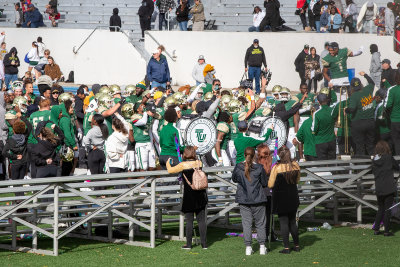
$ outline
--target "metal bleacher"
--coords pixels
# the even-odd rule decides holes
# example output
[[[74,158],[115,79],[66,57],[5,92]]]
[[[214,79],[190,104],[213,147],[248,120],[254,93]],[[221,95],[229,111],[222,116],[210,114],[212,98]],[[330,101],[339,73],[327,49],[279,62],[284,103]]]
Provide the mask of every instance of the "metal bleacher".
[[[58,27],[63,28],[71,28],[92,29],[98,26],[108,26],[109,21],[113,8],[118,7],[122,21],[122,29],[128,30],[137,35],[140,31],[139,19],[137,13],[142,0],[101,0],[97,1],[89,0],[59,0],[58,9],[61,15],[59,22]],[[216,20],[213,29],[221,31],[247,31],[252,24],[252,13],[255,6],[259,6],[263,8],[263,0],[203,0],[205,11],[206,20]],[[286,21],[286,25],[297,30],[301,30],[300,19],[294,14],[296,7],[296,0],[280,0],[281,8],[280,10],[282,18]],[[0,4],[0,9],[4,9],[4,13],[0,18],[0,26],[14,27],[14,0],[2,0]],[[32,0],[36,7],[44,14],[45,7],[48,2],[47,0]],[[377,6],[386,6],[386,0],[376,0]],[[45,24],[50,28],[51,24],[47,16],[44,15]],[[359,9],[365,1],[363,0],[355,0]],[[177,25],[175,23],[172,29],[176,29]],[[172,13],[172,20],[176,16]],[[158,22],[152,23],[152,27],[156,26],[154,25]],[[344,0],[342,0],[343,6],[345,6]]]

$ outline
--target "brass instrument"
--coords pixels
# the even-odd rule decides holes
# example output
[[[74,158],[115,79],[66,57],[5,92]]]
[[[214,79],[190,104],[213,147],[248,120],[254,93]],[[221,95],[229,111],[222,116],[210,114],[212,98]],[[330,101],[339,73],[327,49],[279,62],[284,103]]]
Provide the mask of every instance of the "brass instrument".
[[[347,117],[348,116],[344,111],[344,116],[343,118],[341,114],[348,105],[348,88],[344,86],[340,86],[339,99],[339,109],[338,118],[335,125],[336,128],[343,128],[345,141],[345,154],[349,154],[350,153],[349,146],[349,140],[348,131],[349,127]],[[342,107],[342,93],[346,93],[346,102]],[[344,119],[344,124],[343,122]]]
[[[335,125],[336,128],[342,128],[341,113],[341,108],[342,88],[343,88],[341,85],[339,95],[339,110],[338,117],[337,121]]]

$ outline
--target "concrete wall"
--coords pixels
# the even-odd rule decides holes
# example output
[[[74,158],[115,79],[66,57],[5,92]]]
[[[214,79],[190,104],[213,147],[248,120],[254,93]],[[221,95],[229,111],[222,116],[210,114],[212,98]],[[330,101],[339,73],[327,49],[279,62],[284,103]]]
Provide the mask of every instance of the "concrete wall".
[[[244,58],[246,50],[255,38],[260,39],[260,45],[265,49],[268,66],[273,73],[271,83],[273,85],[278,84],[286,86],[292,90],[298,90],[300,79],[294,67],[294,60],[305,44],[316,47],[318,55],[323,49],[325,41],[337,41],[341,47],[346,47],[355,51],[363,44],[365,52],[360,56],[348,59],[348,68],[356,68],[357,73],[362,70],[369,72],[370,58],[369,45],[373,43],[377,44],[381,53],[381,59],[387,58],[391,59],[393,67],[399,62],[399,55],[393,51],[393,38],[388,36],[383,37],[365,34],[327,34],[305,33],[262,33],[198,32],[150,32],[170,53],[176,49],[177,61],[168,60],[174,82],[180,84],[194,84],[191,74],[192,69],[199,55],[204,55],[207,63],[212,64],[216,70],[216,77],[221,79],[222,86],[228,88],[237,87],[244,71]],[[157,46],[148,36],[144,45],[149,52]]]
[[[75,76],[75,83],[82,83],[91,84],[95,83],[120,84],[125,84],[136,83],[144,78],[145,72],[146,64],[134,47],[128,42],[128,38],[123,33],[111,33],[106,30],[99,30],[94,33],[87,42],[76,55],[73,52],[73,46],[78,47],[93,30],[75,29],[55,29],[49,28],[29,29],[1,28],[0,31],[6,31],[6,37],[7,49],[9,50],[14,46],[17,48],[21,63],[19,75],[22,76],[28,67],[24,61],[24,57],[31,47],[32,42],[40,35],[49,50],[50,49],[52,55],[66,77],[70,71],[74,70]]]

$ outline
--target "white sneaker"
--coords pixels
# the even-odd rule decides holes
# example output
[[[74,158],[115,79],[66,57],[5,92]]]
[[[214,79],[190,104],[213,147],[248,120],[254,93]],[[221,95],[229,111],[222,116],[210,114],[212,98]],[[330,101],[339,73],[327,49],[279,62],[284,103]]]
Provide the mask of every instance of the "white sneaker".
[[[251,246],[246,246],[246,256],[248,256],[252,254],[253,252],[253,251]]]
[[[267,253],[267,247],[266,249],[265,245],[260,245],[260,255],[266,255]]]

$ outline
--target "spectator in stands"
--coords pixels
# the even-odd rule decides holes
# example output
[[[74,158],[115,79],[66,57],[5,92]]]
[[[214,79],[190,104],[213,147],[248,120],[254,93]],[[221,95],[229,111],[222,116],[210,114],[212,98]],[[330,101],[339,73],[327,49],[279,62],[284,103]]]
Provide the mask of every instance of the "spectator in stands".
[[[142,0],[141,5],[138,12],[141,30],[142,32],[142,39],[140,40],[144,41],[144,32],[147,30],[151,30],[151,18],[154,11],[154,4],[152,0]]]
[[[394,6],[392,2],[388,2],[387,5],[387,7],[385,11],[385,27],[386,35],[393,36],[394,34],[394,29],[395,17],[393,13],[393,10]]]
[[[296,58],[294,62],[296,72],[298,72],[301,80],[301,83],[306,83],[305,74],[305,59],[306,57],[309,53],[309,45],[307,44],[303,46],[305,47],[304,48],[299,54]]]
[[[295,14],[300,16],[301,21],[303,28],[304,31],[307,26],[306,13],[305,11],[306,1],[307,0],[297,0],[297,5],[296,7],[297,9]]]
[[[380,56],[380,52],[378,52],[378,46],[375,44],[371,44],[370,47],[370,52],[372,56],[369,70],[370,71],[370,75],[375,84],[375,85],[379,90],[380,88],[381,78],[382,70]]]
[[[282,26],[284,22],[281,17],[280,14],[279,7],[280,9],[280,2],[277,0],[264,0],[264,6],[266,9],[266,14],[264,18],[260,24],[260,30],[261,32],[265,30],[268,26],[270,27],[272,31],[278,31],[280,26]]]
[[[238,184],[235,198],[235,202],[239,204],[244,237],[244,241],[246,248],[246,255],[252,255],[252,229],[253,219],[254,219],[257,232],[257,239],[260,245],[260,255],[265,255],[267,251],[265,246],[266,236],[266,208],[267,196],[264,188],[267,187],[268,182],[268,178],[263,166],[263,165],[255,163],[255,149],[252,147],[247,147],[244,152],[245,161],[236,165],[232,175],[232,181]]]
[[[151,84],[151,88],[158,87],[160,86],[166,88],[166,86],[170,84],[170,73],[168,63],[165,57],[160,57],[161,54],[159,49],[155,49],[157,50],[154,50],[153,55],[148,64],[147,69],[147,77],[149,80]]]
[[[177,20],[181,31],[187,31],[187,26],[189,19],[188,14],[189,16],[189,9],[188,5],[187,0],[181,0],[180,3],[180,4],[176,10]]]
[[[296,161],[292,161],[290,151],[285,145],[278,150],[279,161],[272,169],[267,186],[272,189],[272,194],[273,212],[278,215],[280,223],[281,234],[285,248],[279,252],[285,254],[290,254],[289,239],[289,231],[293,239],[294,245],[293,251],[300,252],[298,230],[296,222],[296,215],[299,204],[299,199],[297,185],[300,180],[300,168]]]
[[[202,31],[204,30],[205,16],[204,11],[204,7],[201,1],[202,0],[195,0],[195,4],[192,8],[189,13],[192,14],[193,24],[192,31]]]
[[[32,43],[32,47],[30,50],[27,55],[28,60],[29,58],[29,63],[28,72],[31,72],[33,68],[37,65],[40,59],[39,57],[39,53],[38,44],[35,42]]]
[[[57,8],[58,2],[58,0],[50,0],[48,4],[47,6],[46,4],[46,12],[49,16],[50,21],[51,20],[53,28],[57,26],[56,22],[57,16],[59,16]]]
[[[307,0],[307,5],[308,13],[309,25],[312,31],[315,31],[316,27],[315,22],[315,16],[313,12],[313,10],[314,6],[317,1],[318,0]]]
[[[88,154],[88,166],[91,174],[100,174],[104,173],[104,168],[106,160],[104,150],[104,144],[107,139],[109,134],[108,129],[104,121],[104,117],[99,114],[94,114],[91,121],[91,127],[92,127],[84,137],[81,145],[85,147]]]
[[[172,160],[168,159],[166,163],[167,169],[169,173],[182,173],[184,178],[183,180],[184,188],[181,210],[185,215],[186,223],[186,244],[181,249],[192,249],[192,243],[194,214],[196,214],[196,219],[198,223],[202,249],[207,249],[207,242],[206,238],[207,234],[207,222],[206,208],[208,203],[208,199],[206,190],[193,190],[189,184],[193,182],[193,178],[194,168],[202,168],[202,161],[197,160],[196,151],[196,147],[188,146],[184,149],[182,157],[183,161],[176,166],[171,167]]]
[[[34,67],[35,73],[36,80],[40,76],[45,73],[44,71],[45,67],[48,63],[48,58],[50,55],[50,50],[46,49],[44,52],[44,56],[42,57],[40,57],[38,64]],[[40,49],[39,52],[40,54]]]
[[[375,155],[373,159],[373,164],[372,168],[375,180],[375,189],[378,202],[378,209],[375,220],[373,228],[375,236],[381,234],[380,230],[379,232],[381,222],[383,221],[384,227],[384,236],[391,236],[395,235],[390,231],[390,220],[392,209],[388,209],[394,204],[394,199],[397,189],[397,180],[394,176],[394,170],[399,171],[399,165],[393,157],[389,144],[385,141],[381,140],[376,144],[375,151]]]
[[[261,22],[264,18],[265,16],[265,12],[258,6],[257,5],[254,9],[253,14],[253,26],[249,27],[249,32],[258,32],[260,31],[260,27],[259,27]]]
[[[330,25],[330,6],[332,5],[324,5],[321,10],[320,23],[321,29],[320,27],[320,32],[325,32],[329,31]]]
[[[323,13],[322,9],[324,5],[323,0],[320,0],[316,2],[313,7],[313,11],[315,24],[315,28],[317,33],[319,33],[321,28],[320,20],[321,16],[322,12]]]
[[[5,85],[4,81],[5,79],[4,66],[3,61],[3,57],[4,56],[0,55],[0,91],[3,91],[3,87],[5,90]]]
[[[367,1],[362,7],[359,13],[357,20],[357,29],[359,32],[368,33],[374,33],[375,31],[374,19],[378,16],[378,9],[376,4],[371,1]]]
[[[316,50],[313,46],[310,49],[310,54],[306,56],[305,61],[305,79],[307,80],[308,88],[308,92],[310,92],[313,86],[314,91],[314,95],[317,91],[318,83],[322,78],[322,76],[320,64],[320,56],[316,54]]]
[[[113,14],[110,18],[109,27],[110,25],[110,30],[111,32],[115,32],[115,31],[119,32],[121,27],[122,27],[120,15],[119,17],[118,13],[119,15],[119,10],[118,8],[114,8],[113,10]]]
[[[56,84],[54,84],[51,88],[51,106],[58,105],[59,103],[58,99],[59,95],[60,95],[65,91],[63,91],[61,86],[59,86]]]
[[[331,14],[330,19],[330,33],[339,33],[339,30],[341,26],[342,20],[342,19],[341,15],[337,12],[337,8],[333,6],[330,13]]]
[[[17,50],[14,46],[8,54],[7,53],[3,60],[5,76],[4,82],[5,80],[5,86],[8,91],[9,88],[9,84],[18,79],[18,67],[20,66],[20,62],[17,54],[18,54]]]
[[[378,16],[374,19],[374,23],[376,27],[377,35],[380,36],[384,36],[386,35],[385,30],[385,8],[383,7],[379,7],[378,12]]]
[[[28,6],[28,10],[25,14],[24,22],[22,26],[22,27],[27,28],[36,28],[40,27],[45,26],[43,22],[43,17],[39,10],[32,4],[31,4],[29,5]]]
[[[353,0],[346,0],[346,4],[347,6],[344,14],[345,23],[344,21],[343,31],[347,30],[346,29],[347,26],[348,28],[350,33],[355,33],[356,31],[357,16],[358,14],[357,7]]]
[[[320,66],[322,66],[322,59],[329,54],[328,47],[329,49],[329,44],[330,44],[329,42],[325,42],[324,46],[324,50],[321,52],[320,57]],[[329,84],[328,80],[325,79],[325,76],[324,78],[324,87],[328,87],[328,82]],[[329,69],[327,74],[330,78],[330,72]]]
[[[49,56],[48,59],[48,64],[46,64],[44,69],[45,75],[48,75],[54,81],[52,82],[56,82],[60,80],[62,76],[62,73],[59,67],[54,61],[53,57]]]
[[[21,27],[23,23],[23,14],[22,9],[20,3],[16,3],[15,6],[15,23],[17,28]]]
[[[263,48],[259,46],[259,41],[258,39],[254,39],[253,44],[247,49],[244,62],[245,64],[245,72],[249,71],[248,72],[249,78],[253,81],[254,78],[255,80],[256,94],[260,94],[260,81],[261,69],[263,65],[266,70],[267,66],[264,49]]]
[[[198,85],[205,82],[205,78],[203,72],[206,65],[205,59],[203,55],[200,55],[196,64],[193,69],[192,74],[193,79],[196,81],[196,85]]]
[[[168,23],[169,23],[166,18],[166,16],[170,16],[170,14],[167,15],[167,13],[171,12],[174,7],[175,9],[175,1],[173,0],[160,0],[155,2],[159,9],[159,29],[161,32],[163,23],[165,24],[166,28],[168,28]]]

